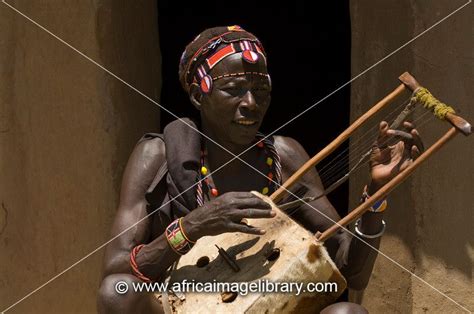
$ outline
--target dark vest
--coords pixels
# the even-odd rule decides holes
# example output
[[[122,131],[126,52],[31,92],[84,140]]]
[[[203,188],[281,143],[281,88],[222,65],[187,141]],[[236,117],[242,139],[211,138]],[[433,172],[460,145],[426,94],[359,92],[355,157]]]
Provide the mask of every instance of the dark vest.
[[[188,118],[184,118],[172,122],[165,127],[163,134],[151,133],[147,133],[140,139],[138,143],[159,137],[164,142],[166,149],[166,161],[157,172],[151,184],[146,191],[146,198],[149,204],[147,209],[149,213],[154,213],[152,216],[153,231],[151,240],[163,233],[165,229],[173,220],[186,215],[193,209],[198,207],[196,197],[196,183],[199,179],[201,140],[201,135],[192,128],[197,129],[196,124]]]

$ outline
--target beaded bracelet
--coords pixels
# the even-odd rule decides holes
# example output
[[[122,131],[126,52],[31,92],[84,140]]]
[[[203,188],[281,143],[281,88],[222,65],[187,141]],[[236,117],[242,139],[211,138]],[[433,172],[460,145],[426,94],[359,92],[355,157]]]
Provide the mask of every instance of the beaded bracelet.
[[[138,265],[136,261],[136,256],[140,250],[144,245],[145,244],[140,244],[133,248],[130,254],[130,264],[132,269],[133,275],[134,275],[141,280],[145,282],[151,282],[152,280],[141,273],[139,269],[138,270]]]
[[[189,252],[195,242],[192,241],[186,236],[182,227],[181,218],[175,220],[166,228],[165,235],[169,244],[174,251],[179,255],[183,255]]]
[[[377,213],[383,212],[386,209],[387,205],[388,204],[386,199],[382,199],[375,202],[369,209],[369,211]],[[367,191],[368,191],[368,189],[367,184],[364,188],[364,190],[361,199],[361,203],[366,201],[366,200],[370,198],[370,197]]]
[[[184,229],[182,225],[182,218],[179,218],[179,227],[185,239],[189,242],[194,245],[197,242],[195,241],[190,240],[190,238],[185,234]]]

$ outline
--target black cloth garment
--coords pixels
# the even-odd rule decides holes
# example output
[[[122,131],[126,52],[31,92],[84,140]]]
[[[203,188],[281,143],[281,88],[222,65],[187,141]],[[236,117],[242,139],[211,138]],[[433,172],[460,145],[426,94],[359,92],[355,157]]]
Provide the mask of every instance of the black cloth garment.
[[[158,171],[152,183],[147,191],[146,198],[149,204],[148,209],[149,213],[154,213],[153,218],[153,233],[150,241],[164,232],[166,227],[175,219],[184,216],[197,207],[196,194],[196,186],[192,186],[197,182],[199,176],[201,137],[193,128],[197,129],[196,123],[187,118],[183,118],[172,122],[165,127],[163,134],[151,133],[147,133],[140,139],[138,143],[156,138],[159,138],[164,141],[166,149],[166,162]]]
[[[197,207],[196,194],[196,186],[194,186],[198,180],[199,176],[201,143],[201,135],[196,131],[197,125],[188,118],[175,121],[167,125],[164,130],[164,138],[166,149],[166,158],[168,166],[168,174],[166,178],[169,196],[176,199],[172,201],[172,217],[176,218],[184,216]]]
[[[154,212],[153,219],[153,233],[150,241],[164,232],[169,223],[178,218],[186,215],[192,210],[198,207],[196,196],[197,184],[199,177],[200,165],[201,135],[195,130],[198,129],[197,124],[188,118],[182,118],[169,123],[165,128],[163,134],[151,133],[147,133],[140,139],[139,143],[148,140],[159,137],[164,141],[166,149],[166,162],[158,171],[152,183],[148,189],[146,197],[149,204],[148,213]],[[276,189],[272,184],[269,195]],[[273,137],[268,137],[273,146],[274,141]]]

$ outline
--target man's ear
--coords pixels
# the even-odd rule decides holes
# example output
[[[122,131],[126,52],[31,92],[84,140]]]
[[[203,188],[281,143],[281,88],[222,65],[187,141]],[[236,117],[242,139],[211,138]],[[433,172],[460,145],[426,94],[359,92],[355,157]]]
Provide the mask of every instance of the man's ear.
[[[197,110],[201,110],[202,94],[200,88],[195,84],[194,84],[190,86],[190,91],[189,95],[191,103],[194,105]]]

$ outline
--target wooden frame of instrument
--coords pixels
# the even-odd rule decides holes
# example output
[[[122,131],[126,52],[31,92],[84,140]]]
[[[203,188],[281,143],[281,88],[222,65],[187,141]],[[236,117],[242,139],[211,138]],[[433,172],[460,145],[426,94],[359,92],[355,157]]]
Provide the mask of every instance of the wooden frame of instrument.
[[[415,169],[459,133],[461,133],[467,136],[471,133],[471,125],[464,119],[457,115],[452,113],[448,113],[445,118],[453,126],[430,147],[426,150],[408,167],[393,178],[363,203],[322,233],[316,233],[316,239],[322,243],[337,232],[339,228],[346,226],[359,218],[378,200],[383,198],[413,173]],[[421,87],[414,77],[405,71],[399,78],[402,84],[400,85],[354,122],[333,141],[308,161],[299,169],[276,191],[269,198],[276,203],[284,197],[288,189],[295,183],[310,169],[315,166],[332,152],[346,140],[364,123],[376,113],[396,99],[400,95],[407,90],[414,92]]]

